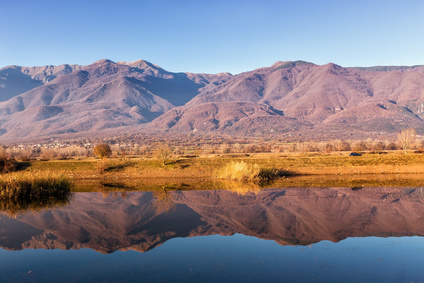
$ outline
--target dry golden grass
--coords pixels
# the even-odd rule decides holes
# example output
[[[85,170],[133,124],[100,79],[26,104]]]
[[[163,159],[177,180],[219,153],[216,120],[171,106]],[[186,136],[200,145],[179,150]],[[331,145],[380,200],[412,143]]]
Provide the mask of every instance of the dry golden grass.
[[[377,175],[385,176],[403,174],[424,174],[424,155],[412,153],[406,155],[401,151],[382,154],[365,153],[363,156],[349,157],[347,153],[334,152],[330,154],[312,153],[297,154],[255,153],[248,156],[244,154],[212,155],[205,157],[175,157],[163,167],[159,160],[154,158],[137,158],[125,159],[115,158],[109,159],[107,165],[95,158],[85,158],[81,160],[66,160],[34,161],[25,163],[26,167],[19,174],[30,171],[43,175],[45,171],[71,176],[75,183],[75,191],[95,190],[97,182],[110,183],[120,182],[124,184],[122,188],[108,187],[107,190],[127,190],[130,183],[134,190],[141,189],[137,184],[143,184],[143,190],[151,186],[153,191],[168,183],[184,183],[210,181],[216,179],[218,171],[227,171],[227,165],[233,162],[243,164],[251,170],[240,177],[219,177],[229,180],[244,180],[248,182],[262,182],[267,179],[266,175],[274,177],[275,173],[288,176],[304,176],[315,175],[315,180],[320,180],[332,176],[355,176],[363,178],[367,175]],[[280,171],[271,169],[267,174],[265,168],[276,168]],[[100,163],[105,165],[102,169],[98,167]],[[262,168],[262,173],[258,173],[259,168]],[[81,181],[85,186],[80,186]],[[99,174],[100,170],[104,174]],[[233,175],[237,176],[240,172]]]
[[[55,174],[51,174],[47,172],[35,174],[28,172],[20,172],[0,176],[0,211],[4,211],[9,215],[14,215],[23,213],[27,211],[39,211],[43,209],[50,209],[58,206],[62,206],[69,203],[71,184],[71,180],[66,176]]]
[[[96,168],[98,173],[101,174],[103,174],[109,169],[110,165],[110,161],[107,159],[103,159],[99,161],[98,162]]]
[[[67,194],[70,192],[72,182],[69,178],[63,175],[46,172],[41,173],[23,172],[25,173],[19,172],[0,176],[0,199],[29,199],[42,198]]]
[[[232,180],[233,181],[256,182],[262,182],[272,180],[278,176],[278,170],[267,168],[257,164],[249,164],[243,161],[232,161],[216,171],[216,177],[220,179]]]

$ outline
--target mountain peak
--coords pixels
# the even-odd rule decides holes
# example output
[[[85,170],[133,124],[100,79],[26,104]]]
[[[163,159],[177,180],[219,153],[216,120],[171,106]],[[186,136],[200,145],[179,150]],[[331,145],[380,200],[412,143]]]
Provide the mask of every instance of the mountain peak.
[[[100,60],[99,60],[93,63],[94,64],[101,64],[116,63],[108,59],[102,59]]]
[[[295,60],[297,61],[278,61],[271,66],[271,68],[275,70],[289,68],[297,67],[307,65],[316,65],[310,62],[299,60]]]
[[[129,62],[122,62],[122,64],[132,67],[142,69],[151,69],[159,71],[166,71],[160,67],[145,60],[140,59],[135,61]]]
[[[22,69],[22,66],[16,65],[8,65],[2,68],[0,68],[0,70],[4,70],[9,69],[19,70]]]
[[[142,64],[153,65],[155,64],[153,64],[148,61],[141,59],[139,59],[134,61],[128,62],[124,62],[124,64],[129,65],[137,65]]]
[[[334,68],[343,68],[341,66],[331,62],[328,63],[324,65],[327,66]]]

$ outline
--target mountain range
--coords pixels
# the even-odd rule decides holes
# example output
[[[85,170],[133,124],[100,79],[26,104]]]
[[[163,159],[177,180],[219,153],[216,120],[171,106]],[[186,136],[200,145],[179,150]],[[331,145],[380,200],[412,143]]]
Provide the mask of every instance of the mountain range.
[[[210,133],[223,133],[235,135],[282,135],[295,133],[311,138],[322,139],[334,137],[385,135],[394,134],[405,128],[414,127],[420,135],[424,132],[424,66],[390,66],[345,68],[332,63],[319,65],[303,61],[277,62],[271,66],[233,75],[228,73],[210,74],[178,73],[169,72],[158,66],[143,60],[131,62],[115,62],[103,59],[87,66],[70,65],[35,67],[8,66],[0,69],[0,141],[58,136],[68,137],[101,135],[105,133],[178,133],[187,132]]]

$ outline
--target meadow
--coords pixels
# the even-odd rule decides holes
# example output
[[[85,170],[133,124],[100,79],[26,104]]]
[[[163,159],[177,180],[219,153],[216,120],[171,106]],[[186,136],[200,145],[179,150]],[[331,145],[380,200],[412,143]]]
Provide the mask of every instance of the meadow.
[[[243,163],[247,166],[260,168],[272,176],[272,178],[265,177],[264,180],[275,179],[273,184],[263,182],[262,186],[277,186],[282,187],[295,186],[299,187],[310,186],[385,186],[424,185],[422,174],[424,175],[424,154],[411,152],[405,155],[401,150],[382,153],[364,152],[362,156],[349,156],[349,152],[315,153],[291,153],[211,154],[197,156],[193,155],[173,155],[164,164],[162,159],[155,157],[148,157],[130,156],[100,159],[94,157],[60,160],[34,160],[21,163],[22,170],[14,174],[24,174],[28,171],[32,174],[41,174],[47,172],[67,176],[76,186],[72,189],[77,191],[109,190],[154,189],[159,187],[182,188],[186,183],[192,188],[204,188],[210,186],[212,182],[222,179],[245,181],[256,181],[260,179],[253,177],[219,177],[219,172],[232,163]]]
[[[19,160],[7,159],[5,170],[0,176],[0,211],[4,211],[11,215],[19,214],[29,210],[34,211],[66,205],[69,201],[72,192],[97,192],[106,197],[112,194],[125,194],[129,191],[152,191],[160,207],[167,208],[166,196],[170,191],[193,190],[227,190],[242,195],[249,193],[256,193],[265,188],[349,187],[354,191],[367,187],[411,187],[424,186],[424,155],[419,151],[411,151],[406,154],[402,151],[362,152],[362,156],[350,156],[349,152],[301,152],[282,153],[272,152],[253,153],[183,154],[171,154],[165,159],[159,155],[140,156],[132,155],[123,155],[107,158],[85,157]]]

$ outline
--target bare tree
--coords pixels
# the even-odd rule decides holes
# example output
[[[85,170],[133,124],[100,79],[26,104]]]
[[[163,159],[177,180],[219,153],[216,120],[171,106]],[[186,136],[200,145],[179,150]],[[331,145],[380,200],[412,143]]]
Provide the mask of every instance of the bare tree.
[[[156,145],[156,150],[157,158],[161,161],[163,166],[165,166],[168,159],[172,156],[174,149],[169,143],[165,142],[164,142]]]
[[[411,128],[407,128],[409,129],[402,130],[401,133],[398,134],[398,141],[400,145],[400,147],[404,150],[405,154],[407,154],[407,150],[410,149],[411,145],[415,142],[416,138],[416,133],[415,129]]]

